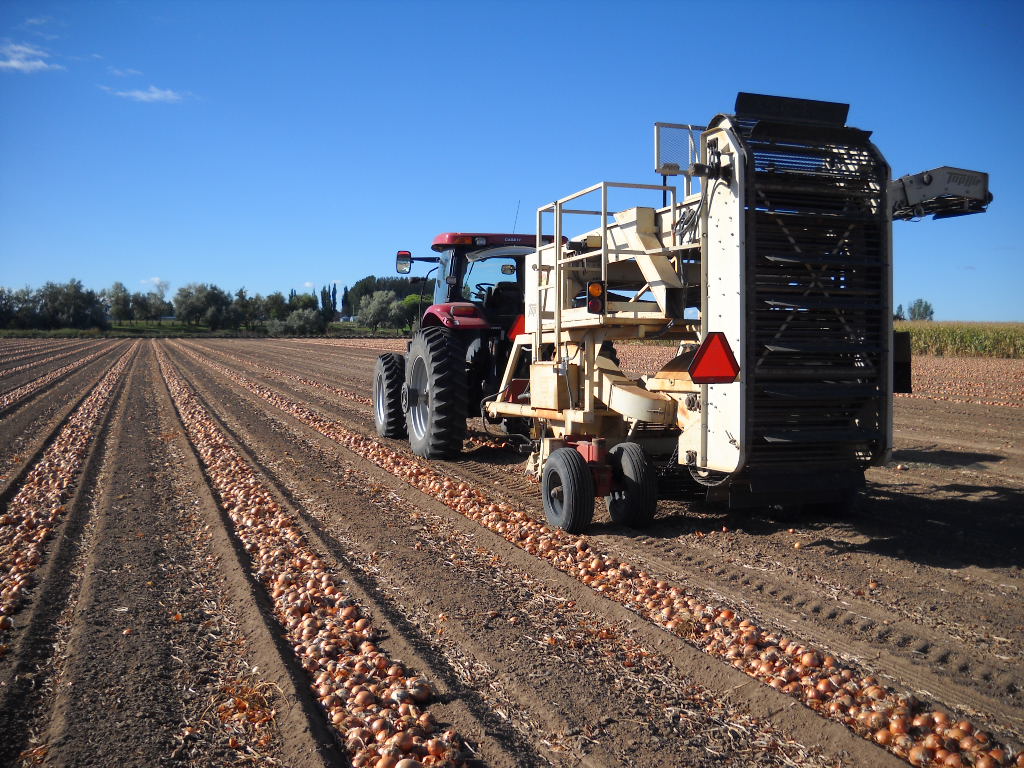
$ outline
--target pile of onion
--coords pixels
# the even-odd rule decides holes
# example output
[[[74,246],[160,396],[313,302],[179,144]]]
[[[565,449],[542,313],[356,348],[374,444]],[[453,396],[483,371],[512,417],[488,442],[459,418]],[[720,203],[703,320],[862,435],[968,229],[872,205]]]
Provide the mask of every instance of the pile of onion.
[[[273,599],[275,616],[282,625],[302,666],[311,675],[311,688],[343,742],[355,768],[415,768],[419,766],[452,766],[464,763],[463,742],[455,731],[441,729],[424,706],[434,697],[431,684],[388,657],[375,642],[376,631],[361,607],[339,587],[342,582],[310,547],[297,520],[274,500],[270,491],[233,447],[182,378],[172,369],[162,352],[158,352],[161,370],[188,435],[198,453],[218,499],[233,522],[235,532],[251,558],[256,576]]]
[[[90,443],[96,432],[98,423],[139,342],[135,342],[115,363],[74,412],[24,478],[14,496],[0,515],[0,630],[12,629],[13,623],[9,617],[18,610],[32,581],[33,573],[41,563],[45,544],[66,509],[66,503],[71,494],[73,481],[81,470]]]
[[[711,604],[612,556],[595,551],[584,536],[573,535],[539,522],[523,511],[498,502],[467,483],[447,476],[428,462],[399,453],[379,441],[354,432],[263,385],[182,348],[199,363],[214,368],[243,387],[468,518],[473,519],[528,552],[543,559],[587,585],[774,688],[796,698],[823,715],[840,722],[907,760],[927,758],[934,762],[938,754],[944,765],[1011,765],[1024,768],[1024,752],[1014,756],[987,733],[971,726],[970,739],[955,740],[935,731],[943,726],[934,724],[928,733],[913,724],[916,717],[933,713],[934,708],[912,697],[901,695],[852,664],[841,664],[836,657],[738,618],[732,609]],[[940,748],[935,746],[935,738],[944,739]]]

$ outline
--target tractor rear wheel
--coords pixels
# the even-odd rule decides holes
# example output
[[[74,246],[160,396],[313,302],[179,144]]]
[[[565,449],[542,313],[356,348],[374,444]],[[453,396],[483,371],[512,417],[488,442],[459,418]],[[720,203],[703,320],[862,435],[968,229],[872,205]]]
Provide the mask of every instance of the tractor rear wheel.
[[[466,433],[467,405],[467,381],[464,349],[459,339],[448,330],[440,327],[421,328],[412,339],[406,363],[406,378],[402,404],[406,407],[406,424],[411,448],[415,454],[430,459],[451,457],[460,454]]]
[[[374,422],[378,434],[383,437],[400,438],[406,436],[406,427],[401,400],[402,387],[405,380],[405,361],[402,355],[395,353],[387,353],[378,357],[375,369],[373,389]]]
[[[542,486],[543,504],[548,522],[570,533],[579,533],[585,530],[592,521],[595,501],[593,479],[586,461],[578,451],[572,448],[559,448],[551,453],[544,465],[542,476]]]
[[[657,504],[657,477],[653,467],[639,444],[632,442],[622,442],[608,451],[608,459],[612,469],[613,489],[605,502],[613,522],[636,528],[645,527],[651,523],[655,515]]]

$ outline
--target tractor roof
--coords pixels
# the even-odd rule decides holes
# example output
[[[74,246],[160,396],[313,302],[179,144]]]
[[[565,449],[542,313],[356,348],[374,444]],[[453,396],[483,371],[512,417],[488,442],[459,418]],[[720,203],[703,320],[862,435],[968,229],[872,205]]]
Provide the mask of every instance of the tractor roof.
[[[480,247],[494,247],[514,245],[531,246],[536,246],[536,236],[532,234],[471,233],[453,232],[436,235],[431,247],[434,251],[442,251],[457,246],[464,245]],[[541,237],[543,242],[548,243],[553,241],[553,237],[545,235]]]

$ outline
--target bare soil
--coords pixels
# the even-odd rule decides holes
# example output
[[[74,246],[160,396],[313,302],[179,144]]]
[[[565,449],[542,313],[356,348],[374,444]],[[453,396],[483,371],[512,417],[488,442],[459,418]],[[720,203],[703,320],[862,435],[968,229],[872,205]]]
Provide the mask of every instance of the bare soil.
[[[378,626],[380,648],[429,680],[437,694],[428,711],[466,740],[470,765],[898,765],[898,758],[693,646],[408,484],[240,383],[244,377],[351,433],[374,438],[368,391],[379,344],[331,341],[211,340],[140,343],[99,424],[23,604],[9,617],[13,628],[0,631],[0,765],[345,765],[344,738],[328,720],[299,661],[182,425],[157,363],[158,347],[283,509],[294,515],[315,553],[345,580],[346,590]],[[601,506],[589,543],[779,633],[799,638],[978,725],[1014,746],[1024,732],[1024,519],[1021,392],[1011,383],[993,391],[989,370],[926,360],[928,388],[895,403],[896,445],[892,466],[870,470],[867,490],[849,513],[788,516],[766,512],[735,514],[696,502],[663,501],[655,525],[641,534],[612,524]],[[6,506],[38,456],[128,343],[44,347],[37,357],[24,342],[0,347],[0,393],[103,347],[107,352],[0,415],[0,502]],[[437,464],[444,472],[537,519],[543,518],[537,486],[521,470],[522,455],[494,445],[477,419],[461,459]],[[404,442],[379,440],[412,461]],[[39,361],[8,379],[3,369]],[[1020,381],[1011,361],[1000,380]],[[942,388],[944,374],[959,383],[954,391]]]

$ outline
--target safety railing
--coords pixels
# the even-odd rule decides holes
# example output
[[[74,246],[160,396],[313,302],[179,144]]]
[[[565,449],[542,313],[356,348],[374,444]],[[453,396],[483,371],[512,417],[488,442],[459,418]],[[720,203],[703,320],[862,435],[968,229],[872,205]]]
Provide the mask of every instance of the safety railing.
[[[536,220],[538,269],[548,272],[548,283],[543,285],[538,274],[537,321],[534,340],[534,349],[539,349],[545,329],[545,314],[542,294],[548,291],[555,291],[552,303],[553,314],[551,330],[556,341],[555,361],[559,361],[560,353],[557,348],[562,332],[562,314],[566,298],[563,294],[565,285],[564,268],[570,264],[591,268],[590,260],[596,257],[600,258],[600,278],[607,287],[609,254],[608,218],[616,213],[608,208],[608,189],[628,189],[661,191],[669,197],[668,211],[673,218],[677,212],[676,186],[603,181],[554,202],[538,208]],[[591,215],[600,217],[600,249],[566,256],[563,245],[564,227],[563,217],[567,215]],[[568,203],[599,191],[601,204],[599,210],[566,207]],[[547,245],[542,242],[545,214],[553,214],[553,242]],[[671,246],[676,246],[677,233],[673,222],[671,228]],[[547,265],[545,257],[550,251],[553,255]],[[616,253],[626,253],[621,249],[616,249]]]

